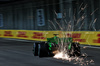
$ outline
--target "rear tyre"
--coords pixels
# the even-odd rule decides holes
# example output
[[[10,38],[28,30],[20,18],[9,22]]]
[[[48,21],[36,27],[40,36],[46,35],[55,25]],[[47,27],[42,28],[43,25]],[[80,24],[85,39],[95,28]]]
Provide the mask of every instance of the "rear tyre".
[[[34,56],[38,56],[38,43],[34,43],[33,48],[33,52]]]
[[[48,56],[48,52],[46,44],[44,42],[39,44],[38,45],[38,56],[41,57],[47,57]]]

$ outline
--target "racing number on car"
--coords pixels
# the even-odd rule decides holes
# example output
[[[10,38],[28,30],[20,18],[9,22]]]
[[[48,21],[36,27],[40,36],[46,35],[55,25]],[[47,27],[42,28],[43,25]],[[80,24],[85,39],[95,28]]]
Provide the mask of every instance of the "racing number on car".
[[[33,37],[31,38],[40,39],[46,39],[43,35],[43,33],[37,32],[33,32]]]
[[[12,31],[4,31],[4,36],[8,36],[12,37],[13,35],[12,36]]]

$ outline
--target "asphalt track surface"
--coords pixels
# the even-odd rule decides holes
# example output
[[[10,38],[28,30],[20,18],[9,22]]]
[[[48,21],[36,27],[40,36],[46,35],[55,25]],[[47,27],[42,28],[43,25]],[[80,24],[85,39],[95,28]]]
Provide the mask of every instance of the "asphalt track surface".
[[[34,41],[26,41],[28,42],[24,41],[20,41],[10,40],[0,38],[0,66],[82,66],[79,64],[75,64],[72,62],[71,62],[64,60],[59,59],[55,59],[51,57],[48,57],[40,58],[36,56],[33,56],[32,50],[33,42]],[[82,53],[87,53],[88,55],[89,56],[85,59],[90,60],[90,59],[94,60],[94,63],[87,65],[85,66],[100,66],[100,49],[90,48],[85,48],[87,49],[82,49]]]

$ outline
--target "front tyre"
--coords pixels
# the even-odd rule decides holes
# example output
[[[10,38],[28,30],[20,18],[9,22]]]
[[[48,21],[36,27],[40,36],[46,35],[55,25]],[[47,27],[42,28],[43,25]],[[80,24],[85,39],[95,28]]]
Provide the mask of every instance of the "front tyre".
[[[71,48],[72,49],[68,50],[68,54],[71,58],[71,56],[77,56],[75,57],[81,56],[81,52],[80,45],[79,43],[74,42],[71,44]]]
[[[81,52],[80,45],[79,43],[74,42],[72,45],[73,48],[72,49],[74,50],[74,54],[73,52],[74,56],[81,56]]]

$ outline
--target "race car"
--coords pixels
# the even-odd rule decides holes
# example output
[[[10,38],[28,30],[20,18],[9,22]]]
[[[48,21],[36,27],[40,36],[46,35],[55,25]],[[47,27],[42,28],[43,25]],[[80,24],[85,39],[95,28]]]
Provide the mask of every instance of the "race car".
[[[53,56],[58,52],[64,51],[65,53],[69,55],[69,57],[74,56],[81,56],[80,45],[78,42],[73,42],[73,38],[72,37],[60,38],[56,36],[59,34],[54,34],[54,37],[51,38],[47,38],[47,42],[34,42],[33,48],[33,52],[34,56],[44,57]]]

